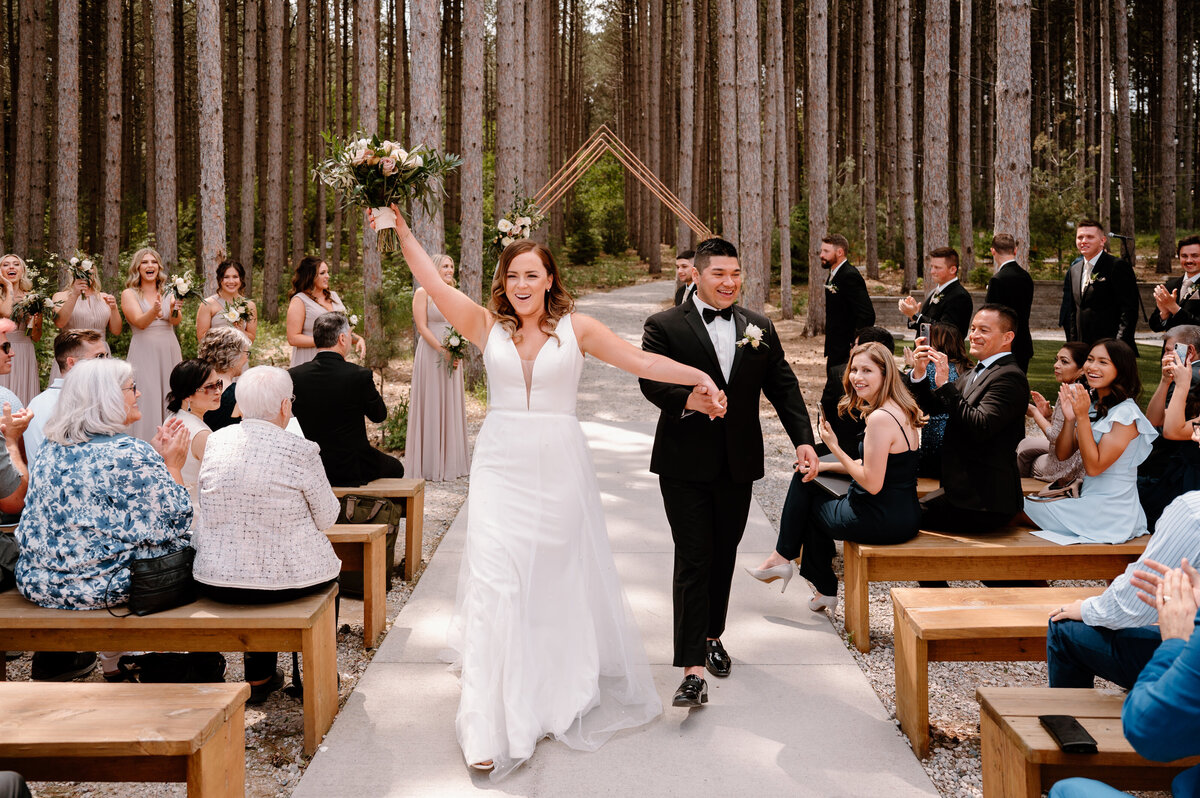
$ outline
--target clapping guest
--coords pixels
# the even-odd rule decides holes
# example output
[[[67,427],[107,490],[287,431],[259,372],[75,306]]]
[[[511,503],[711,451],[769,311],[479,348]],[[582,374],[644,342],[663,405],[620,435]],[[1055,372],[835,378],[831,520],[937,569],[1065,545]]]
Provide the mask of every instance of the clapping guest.
[[[11,373],[14,358],[12,344],[8,341],[7,336],[16,330],[16,325],[10,318],[0,318],[0,375]],[[7,403],[15,410],[24,409],[25,404],[14,392],[7,387],[0,385],[0,403]]]
[[[212,327],[199,342],[198,358],[211,364],[213,372],[212,377],[221,381],[225,387],[218,407],[205,413],[203,419],[205,424],[213,431],[238,423],[241,418],[233,416],[236,405],[235,385],[238,378],[247,367],[251,345],[250,340],[245,333],[234,327]]]
[[[418,336],[413,362],[405,456],[405,472],[410,476],[436,481],[454,479],[469,472],[470,462],[467,443],[463,370],[442,343],[451,326],[424,288],[417,288],[413,300],[413,318]],[[445,283],[454,285],[454,262],[448,255],[435,255],[432,259]]]
[[[121,300],[122,309],[133,330],[128,352],[128,361],[142,389],[141,417],[131,427],[130,434],[147,441],[153,439],[166,414],[165,401],[171,372],[183,358],[174,328],[182,321],[182,301],[164,293],[167,280],[161,257],[154,249],[144,248],[134,254]]]
[[[959,329],[961,335],[966,337],[972,316],[973,302],[969,292],[958,279],[959,258],[956,249],[945,247],[930,251],[925,277],[925,285],[930,290],[921,304],[912,296],[901,298],[898,309],[908,318],[907,327],[918,331],[922,323],[944,322],[952,324]]]
[[[317,318],[328,312],[348,313],[338,294],[330,289],[329,267],[326,262],[315,256],[305,256],[297,265],[292,281],[293,294],[289,303],[286,320],[287,340],[292,349],[290,366],[294,367],[313,360],[316,355],[317,347],[313,338],[314,325]],[[361,358],[365,356],[365,341],[351,331],[351,342]]]
[[[1028,436],[1022,440],[1017,450],[1018,465],[1022,477],[1031,477],[1060,486],[1069,484],[1081,478],[1083,470],[1081,458],[1078,450],[1066,460],[1059,460],[1055,451],[1055,444],[1064,424],[1063,406],[1059,403],[1052,407],[1041,393],[1032,390],[1027,416],[1032,418],[1042,432],[1042,436]],[[1055,379],[1060,384],[1075,383],[1081,378],[1089,347],[1081,342],[1067,342],[1057,352],[1053,368]]]
[[[196,318],[197,340],[202,340],[210,329],[231,326],[240,330],[253,342],[256,336],[257,326],[257,311],[254,301],[246,298],[243,293],[245,288],[245,271],[240,262],[235,260],[224,260],[216,267],[217,293],[204,299],[197,309]],[[237,307],[244,303],[248,317],[231,320],[230,315],[237,316]]]
[[[187,488],[195,507],[198,498],[197,487],[199,472],[204,455],[206,442],[212,430],[203,421],[204,414],[219,407],[223,386],[222,379],[213,376],[213,368],[208,361],[197,359],[190,359],[182,362],[172,371],[170,379],[170,391],[167,396],[168,419],[178,419],[187,430],[189,442],[186,460],[181,471],[183,484]]]
[[[90,279],[74,279],[65,289],[54,294],[51,300],[55,303],[54,324],[59,330],[74,329],[94,329],[103,336],[106,332],[116,336],[122,334],[123,322],[117,300],[113,295],[103,292],[98,271],[94,269]],[[50,377],[51,382],[62,376],[57,362],[52,362]]]
[[[54,358],[61,374],[65,375],[79,362],[84,360],[110,357],[103,333],[90,329],[61,331],[56,337],[54,343]],[[44,427],[52,415],[60,396],[64,378],[60,377],[51,382],[48,388],[30,401],[28,408],[34,415],[23,437],[27,461],[32,465],[44,440]]]
[[[1197,346],[1200,342],[1200,327],[1188,324],[1170,328],[1164,335],[1160,381],[1147,407],[1146,416],[1161,433],[1154,441],[1150,453],[1138,469],[1138,496],[1147,517],[1148,528],[1153,532],[1164,509],[1177,497],[1193,490],[1200,490],[1200,448],[1190,444],[1192,429],[1190,420],[1200,417],[1200,379],[1197,374]],[[1172,407],[1171,420],[1168,424],[1168,407]],[[1181,361],[1176,351],[1177,346],[1183,353]]]
[[[1084,365],[1084,377],[1095,398],[1094,403],[1083,385],[1067,383],[1060,387],[1059,404],[1063,406],[1064,424],[1054,449],[1060,461],[1079,451],[1085,472],[1080,497],[1044,503],[1033,498],[1025,499],[1025,513],[1037,528],[1034,534],[1057,543],[1101,542],[1120,543],[1147,533],[1146,516],[1137,498],[1136,468],[1146,458],[1158,433],[1136,404],[1142,388],[1134,353],[1125,342],[1106,338],[1094,344]]]
[[[941,473],[941,458],[940,453],[950,415],[944,405],[935,399],[923,408],[928,414],[928,421],[922,430],[920,449],[920,475],[938,478]],[[958,328],[951,324],[938,322],[931,325],[929,342],[923,342],[945,355],[949,369],[948,379],[952,382],[973,368]],[[935,375],[935,364],[931,360],[926,367],[926,381],[934,380]]]
[[[41,339],[43,320],[41,311],[32,314],[6,336],[12,347],[13,361],[12,372],[0,375],[0,385],[11,389],[23,403],[27,403],[40,392],[39,373],[35,343]],[[34,286],[28,276],[25,262],[15,254],[0,256],[0,278],[10,286],[11,299],[14,306],[24,299]]]
[[[814,611],[836,607],[837,579],[832,567],[836,540],[849,540],[877,545],[901,543],[917,535],[921,512],[916,491],[919,430],[926,418],[905,386],[892,354],[877,342],[855,346],[844,376],[845,392],[837,407],[840,414],[865,419],[866,431],[856,459],[841,449],[829,420],[823,418],[819,426],[820,436],[838,460],[837,465],[821,463],[821,469],[846,473],[853,478],[846,496],[836,500],[815,482],[805,482],[801,473],[794,475],[782,514],[780,533],[775,549],[757,569],[747,569],[755,578],[768,582],[783,578],[785,590],[794,570],[790,561],[801,556],[800,573],[813,584],[814,595],[808,606]]]
[[[1182,325],[1200,324],[1200,235],[1192,235],[1178,241],[1177,252],[1183,272],[1182,276],[1170,278],[1154,289],[1154,298],[1158,312],[1151,314],[1148,320],[1152,330],[1163,331]]]
[[[291,412],[293,384],[286,370],[261,365],[245,372],[237,382],[236,398],[243,415],[242,423],[216,431],[210,436],[199,476],[200,512],[195,535],[196,556],[193,573],[203,592],[216,601],[238,604],[260,604],[287,601],[325,589],[335,582],[342,566],[323,531],[337,520],[339,506],[321,465],[319,445],[285,431]],[[283,684],[284,674],[277,666],[277,653],[245,653],[245,676],[252,686],[248,703],[259,704]]]

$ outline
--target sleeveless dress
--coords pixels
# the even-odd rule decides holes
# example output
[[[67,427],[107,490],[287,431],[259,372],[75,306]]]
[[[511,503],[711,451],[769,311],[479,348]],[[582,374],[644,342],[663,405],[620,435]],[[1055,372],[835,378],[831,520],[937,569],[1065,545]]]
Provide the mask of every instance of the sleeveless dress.
[[[142,395],[137,401],[143,417],[129,427],[129,434],[146,441],[151,441],[167,415],[165,398],[169,390],[169,378],[172,371],[182,360],[180,346],[174,328],[160,314],[144,330],[133,325],[127,360],[134,369],[134,378]],[[151,307],[139,293],[137,299],[140,309],[144,314]]]
[[[501,779],[533,754],[537,741],[551,736],[576,750],[595,751],[617,730],[645,724],[663,711],[642,644],[621,587],[608,540],[599,491],[587,443],[575,414],[577,388],[584,361],[567,315],[534,359],[528,396],[520,357],[510,336],[499,323],[493,325],[484,348],[490,406],[476,443],[470,477],[467,538],[454,616],[448,631],[448,643],[463,689],[456,719],[457,737],[467,763],[494,760],[493,781]]]
[[[111,315],[111,310],[101,297],[93,292],[89,292],[86,296],[81,296],[77,299],[71,316],[65,329],[92,329],[97,331],[107,338],[108,326]],[[50,383],[62,376],[55,360],[51,357]],[[49,323],[51,319],[44,319],[44,324]]]
[[[193,526],[195,526],[199,508],[198,499],[198,477],[201,464],[201,460],[196,457],[191,447],[191,442],[199,432],[212,431],[203,420],[190,412],[181,408],[177,413],[168,413],[167,419],[174,417],[179,419],[189,432],[189,446],[186,459],[181,471],[184,486],[188,491],[191,498],[194,512]]]
[[[1062,545],[1087,542],[1100,543],[1121,543],[1148,533],[1147,518],[1139,499],[1137,487],[1137,469],[1150,453],[1157,432],[1133,399],[1127,399],[1109,410],[1104,418],[1092,422],[1091,429],[1096,442],[1116,424],[1136,424],[1137,434],[1113,464],[1096,477],[1084,474],[1079,498],[1040,502],[1025,498],[1024,511],[1038,528],[1032,534]]]
[[[10,374],[0,376],[0,386],[7,387],[20,398],[23,404],[27,405],[40,391],[40,387],[36,347],[29,334],[29,322],[27,321],[12,332],[7,333],[6,340],[11,343],[12,367]]]
[[[470,468],[465,415],[464,368],[462,364],[451,373],[447,370],[444,357],[418,335],[412,374],[404,463],[406,476],[434,481],[451,480],[468,473]],[[428,326],[436,339],[442,340],[451,326],[433,301],[427,301]]]
[[[218,294],[216,297],[216,304],[211,315],[210,324],[210,329],[232,326],[236,326],[242,333],[246,331],[247,322],[240,322],[236,325],[231,324],[224,314],[228,309],[228,303]],[[205,300],[208,304],[213,305],[211,301]]]
[[[301,331],[303,335],[312,337],[314,321],[321,315],[328,312],[340,312],[345,313],[346,309],[336,292],[330,291],[333,306],[332,310],[327,310],[306,293],[302,292],[296,295],[301,299],[305,309],[304,323]],[[316,353],[316,347],[293,347],[291,357],[290,368],[314,360]]]

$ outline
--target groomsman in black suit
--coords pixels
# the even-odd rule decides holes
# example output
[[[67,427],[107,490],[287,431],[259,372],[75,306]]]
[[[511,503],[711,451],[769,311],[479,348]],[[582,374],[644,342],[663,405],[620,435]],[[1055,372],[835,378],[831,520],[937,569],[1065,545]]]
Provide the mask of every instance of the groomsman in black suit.
[[[818,464],[810,421],[795,375],[788,364],[775,328],[767,317],[736,305],[743,279],[736,249],[729,242],[715,238],[699,243],[695,256],[696,290],[690,301],[652,316],[645,322],[643,348],[706,371],[724,394],[725,406],[712,404],[718,400],[688,388],[641,379],[641,392],[661,410],[649,470],[659,475],[661,491],[675,546],[673,585],[674,627],[674,665],[686,671],[672,702],[675,706],[692,707],[707,702],[706,667],[715,677],[729,676],[732,662],[720,639],[724,631],[735,556],[748,516],[753,482],[764,475],[762,431],[759,416],[761,393],[772,403],[795,448],[799,469],[810,479],[816,476]],[[724,417],[709,418],[723,409]]]
[[[1027,372],[1029,363],[1033,355],[1033,347],[1029,324],[1034,288],[1032,277],[1016,260],[1016,240],[1011,234],[999,233],[993,237],[991,248],[993,264],[999,266],[987,286],[986,302],[990,304],[1003,304],[1016,312],[1018,322],[1012,352],[1023,371]]]
[[[1154,296],[1158,311],[1149,318],[1149,325],[1155,332],[1161,332],[1177,326],[1200,324],[1200,235],[1193,235],[1180,240],[1177,247],[1177,253],[1184,272],[1182,276],[1168,279],[1164,284],[1155,288]]]
[[[921,323],[943,322],[953,324],[966,336],[972,313],[973,302],[968,291],[958,280],[958,270],[959,260],[957,251],[949,247],[932,250],[925,274],[926,283],[935,285],[920,305],[913,296],[904,297],[899,303],[900,311],[909,319],[907,327],[919,331]]]
[[[1079,222],[1076,228],[1076,245],[1081,255],[1072,264],[1064,280],[1062,305],[1060,320],[1068,341],[1081,341],[1090,345],[1101,338],[1114,338],[1125,341],[1138,353],[1134,338],[1137,322],[1139,300],[1135,272],[1127,261],[1114,257],[1105,250],[1107,237],[1099,223],[1089,218]]]
[[[679,283],[674,296],[674,305],[678,306],[688,299],[695,290],[693,266],[695,254],[694,250],[688,249],[677,254],[675,261],[677,272],[677,282]]]
[[[826,381],[821,398],[821,405],[825,418],[829,420],[838,438],[839,444],[845,451],[856,451],[857,443],[854,430],[858,425],[842,423],[837,411],[838,402],[843,395],[843,378],[857,330],[874,325],[875,312],[863,277],[847,258],[849,243],[841,234],[832,234],[822,239],[820,250],[821,263],[831,272],[824,285],[826,308],[826,329],[824,347],[826,362]]]

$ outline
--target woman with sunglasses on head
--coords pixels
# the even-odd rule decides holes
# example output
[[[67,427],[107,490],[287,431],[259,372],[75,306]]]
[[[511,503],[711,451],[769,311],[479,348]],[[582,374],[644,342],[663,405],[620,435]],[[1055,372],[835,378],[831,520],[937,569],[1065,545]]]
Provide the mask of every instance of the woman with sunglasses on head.
[[[181,361],[172,371],[170,377],[170,392],[167,396],[168,419],[175,418],[182,422],[188,433],[189,443],[186,460],[181,471],[183,483],[191,496],[193,508],[198,507],[197,482],[206,444],[211,430],[203,420],[204,413],[219,408],[224,381],[214,375],[212,364],[199,358]]]

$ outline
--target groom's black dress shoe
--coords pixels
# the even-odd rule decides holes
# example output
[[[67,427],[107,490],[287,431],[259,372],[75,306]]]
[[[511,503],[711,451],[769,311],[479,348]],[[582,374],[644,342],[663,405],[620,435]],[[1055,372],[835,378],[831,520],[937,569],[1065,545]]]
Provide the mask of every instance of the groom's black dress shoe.
[[[720,640],[708,640],[707,644],[706,665],[707,670],[716,677],[723,678],[730,675],[732,663],[731,659],[724,648]]]
[[[688,675],[682,681],[674,696],[672,704],[676,707],[697,707],[708,701],[708,690],[706,680],[694,675]]]

